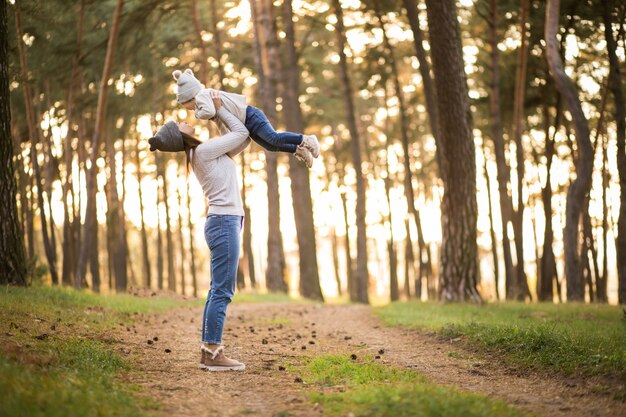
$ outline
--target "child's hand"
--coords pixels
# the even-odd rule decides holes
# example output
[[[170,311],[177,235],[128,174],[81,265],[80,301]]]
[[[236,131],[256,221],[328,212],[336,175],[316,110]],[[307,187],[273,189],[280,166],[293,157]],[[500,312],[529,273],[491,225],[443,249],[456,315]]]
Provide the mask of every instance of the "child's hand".
[[[221,99],[219,96],[218,92],[212,91],[211,94],[211,98],[213,102],[215,108],[216,114],[222,104]]]

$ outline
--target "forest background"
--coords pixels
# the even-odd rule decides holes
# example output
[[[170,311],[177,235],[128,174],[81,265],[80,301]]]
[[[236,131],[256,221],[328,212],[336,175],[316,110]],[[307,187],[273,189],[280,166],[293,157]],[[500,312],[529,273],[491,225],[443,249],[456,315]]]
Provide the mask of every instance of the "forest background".
[[[202,236],[206,206],[200,186],[187,171],[183,156],[148,152],[147,139],[167,120],[189,121],[204,141],[218,132],[177,105],[172,70],[191,68],[206,86],[247,95],[249,103],[262,108],[276,127],[318,135],[323,152],[310,171],[289,155],[264,152],[255,144],[238,161],[246,212],[238,287],[296,294],[313,299],[345,298],[366,303],[406,298],[456,300],[502,300],[626,302],[626,254],[626,226],[623,80],[626,50],[624,18],[626,7],[619,2],[572,0],[557,2],[464,0],[442,12],[434,1],[203,1],[131,0],[89,1],[10,1],[2,22],[8,34],[8,79],[16,186],[17,217],[14,222],[23,233],[26,263],[19,274],[0,274],[0,280],[23,284],[35,280],[101,292],[141,287],[201,296],[210,284],[209,253]],[[555,70],[556,61],[562,62],[565,71]]]

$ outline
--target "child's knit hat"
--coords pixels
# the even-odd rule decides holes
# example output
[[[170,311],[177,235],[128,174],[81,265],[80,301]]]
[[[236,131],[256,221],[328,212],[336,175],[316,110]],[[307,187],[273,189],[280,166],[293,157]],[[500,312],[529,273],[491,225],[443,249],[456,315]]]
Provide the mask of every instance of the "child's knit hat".
[[[178,152],[184,150],[184,144],[181,132],[175,121],[169,121],[162,127],[161,127],[154,137],[149,138],[150,151],[154,151],[156,150],[168,152]]]
[[[194,75],[191,69],[187,69],[183,72],[177,70],[173,71],[172,76],[177,81],[178,89],[177,98],[178,102],[182,104],[191,100],[205,87]]]

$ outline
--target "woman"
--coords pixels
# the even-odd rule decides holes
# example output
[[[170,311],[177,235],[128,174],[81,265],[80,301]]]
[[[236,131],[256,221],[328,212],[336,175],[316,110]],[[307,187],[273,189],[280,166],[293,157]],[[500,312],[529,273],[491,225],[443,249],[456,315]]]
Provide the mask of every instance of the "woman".
[[[203,143],[193,136],[193,128],[185,123],[167,122],[154,137],[149,139],[150,149],[173,152],[185,151],[187,158],[209,202],[208,216],[205,225],[205,237],[211,253],[211,284],[204,310],[202,330],[201,361],[199,367],[211,371],[244,370],[246,365],[223,355],[222,336],[227,307],[234,295],[239,255],[239,236],[243,222],[244,211],[239,189],[236,165],[233,158],[250,143],[249,133],[240,120],[221,106],[221,100],[215,95],[212,99],[217,110],[216,114],[231,132]]]

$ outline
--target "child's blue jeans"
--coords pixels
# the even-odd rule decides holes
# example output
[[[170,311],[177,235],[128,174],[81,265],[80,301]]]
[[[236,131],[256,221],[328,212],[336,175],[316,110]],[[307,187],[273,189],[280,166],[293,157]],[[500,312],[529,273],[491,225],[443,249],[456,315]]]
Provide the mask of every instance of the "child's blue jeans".
[[[295,153],[298,145],[303,141],[302,134],[298,134],[290,132],[276,132],[263,112],[259,109],[253,106],[247,105],[245,126],[248,130],[252,139],[265,149],[269,151],[276,152],[280,151],[284,152]]]
[[[227,307],[234,295],[235,289],[240,247],[239,237],[242,225],[242,216],[234,215],[220,215],[210,214],[207,218],[205,224],[205,238],[210,249],[211,263],[211,282],[204,310],[202,326],[202,342],[213,344],[221,344]]]

